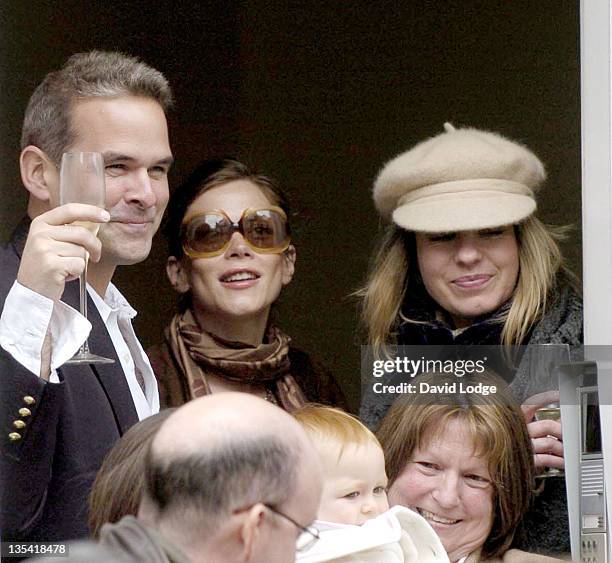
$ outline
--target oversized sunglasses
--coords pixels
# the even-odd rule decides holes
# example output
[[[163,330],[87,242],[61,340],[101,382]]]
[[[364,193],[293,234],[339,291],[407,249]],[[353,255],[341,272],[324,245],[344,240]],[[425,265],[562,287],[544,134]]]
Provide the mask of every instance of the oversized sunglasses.
[[[192,258],[204,258],[217,256],[223,253],[228,247],[234,232],[239,232],[250,247],[257,253],[281,253],[289,247],[290,241],[290,231],[286,214],[281,208],[272,206],[266,208],[246,209],[238,222],[233,222],[224,211],[220,210],[207,211],[186,217],[183,221],[181,228],[181,237],[183,249],[186,255]]]

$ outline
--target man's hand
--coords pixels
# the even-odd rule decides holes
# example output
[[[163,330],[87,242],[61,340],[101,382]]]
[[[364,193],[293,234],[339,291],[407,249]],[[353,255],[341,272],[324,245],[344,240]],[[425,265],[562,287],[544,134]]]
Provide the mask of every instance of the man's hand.
[[[16,280],[26,287],[57,302],[62,296],[66,282],[79,276],[85,268],[85,259],[88,253],[91,260],[95,262],[99,261],[101,254],[101,242],[86,227],[70,224],[76,221],[85,221],[99,223],[107,222],[110,217],[108,212],[95,206],[82,204],[67,204],[53,209],[33,219],[27,239]]]
[[[550,467],[560,469],[564,468],[563,446],[561,424],[559,421],[551,420],[534,421],[534,417],[537,410],[551,403],[559,403],[559,395],[558,391],[547,391],[530,397],[521,407],[526,421],[534,452],[534,463],[537,468]]]

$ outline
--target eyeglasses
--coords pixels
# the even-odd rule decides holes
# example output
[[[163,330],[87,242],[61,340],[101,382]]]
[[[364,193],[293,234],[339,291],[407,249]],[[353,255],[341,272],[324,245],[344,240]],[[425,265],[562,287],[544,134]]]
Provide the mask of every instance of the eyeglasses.
[[[285,519],[295,526],[301,533],[296,542],[296,552],[304,552],[310,549],[320,538],[319,531],[312,526],[308,527],[303,526],[287,515],[280,511],[272,505],[268,504],[264,504],[269,510]]]
[[[283,253],[290,245],[290,231],[286,214],[281,208],[272,206],[266,208],[246,209],[238,222],[233,222],[224,211],[220,210],[207,211],[186,217],[181,226],[181,237],[183,249],[186,255],[192,258],[204,258],[217,256],[225,252],[229,245],[234,232],[240,232],[249,246],[257,253]]]

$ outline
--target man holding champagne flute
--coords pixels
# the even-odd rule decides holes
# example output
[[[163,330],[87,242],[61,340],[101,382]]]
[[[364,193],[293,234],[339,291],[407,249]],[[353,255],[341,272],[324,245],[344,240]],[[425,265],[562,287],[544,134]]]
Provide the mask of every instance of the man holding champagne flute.
[[[9,244],[0,249],[0,294],[3,306],[0,322],[0,364],[2,452],[0,465],[1,515],[0,525],[4,541],[58,541],[87,536],[87,497],[95,474],[109,448],[135,422],[160,410],[157,390],[151,367],[134,333],[130,319],[136,314],[111,281],[117,266],[134,264],[146,259],[169,197],[167,174],[172,162],[165,114],[172,104],[171,90],[162,74],[136,59],[119,53],[93,51],[72,56],[59,71],[49,73],[31,96],[24,118],[20,164],[22,181],[29,193],[27,216],[17,228]],[[106,187],[106,209],[82,203],[60,204],[60,167],[63,153],[101,153]],[[113,361],[106,363],[70,363],[71,358],[88,338],[93,352]],[[79,313],[79,284],[73,281],[87,269],[89,320]]]

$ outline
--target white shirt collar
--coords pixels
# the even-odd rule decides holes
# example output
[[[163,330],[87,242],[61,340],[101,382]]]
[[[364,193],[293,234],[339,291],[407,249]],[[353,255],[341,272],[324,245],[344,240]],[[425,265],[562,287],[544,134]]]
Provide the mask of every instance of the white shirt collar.
[[[111,282],[107,289],[104,299],[90,286],[88,286],[89,294],[94,302],[103,321],[106,323],[113,312],[116,312],[119,317],[125,315],[132,320],[137,314],[136,310],[131,306],[115,285]]]

